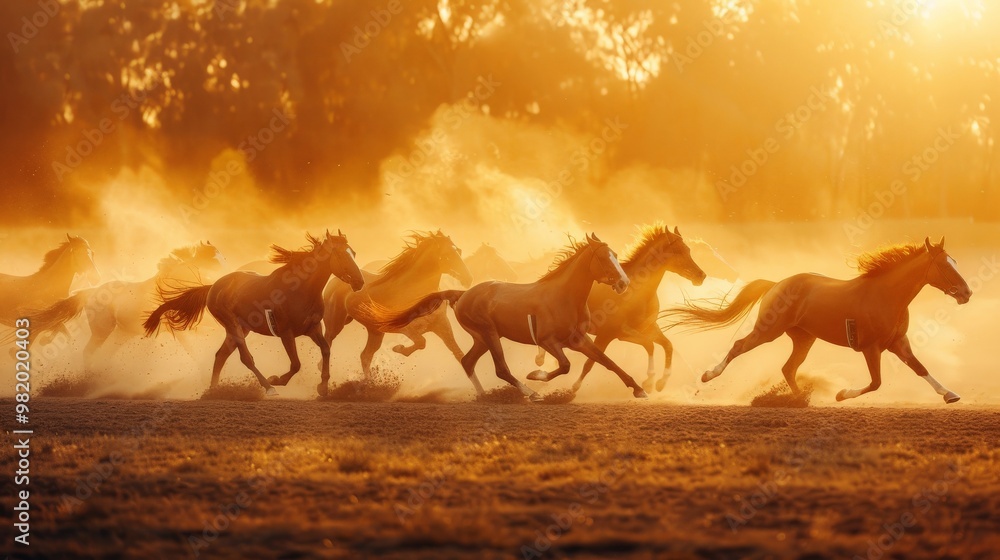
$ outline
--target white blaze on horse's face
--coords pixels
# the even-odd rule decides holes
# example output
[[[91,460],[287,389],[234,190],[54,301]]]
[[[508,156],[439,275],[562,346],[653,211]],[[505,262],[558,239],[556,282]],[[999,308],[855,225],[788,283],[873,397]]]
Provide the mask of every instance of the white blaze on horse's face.
[[[936,261],[935,273],[930,276],[929,283],[945,293],[954,297],[960,305],[968,302],[971,298],[972,292],[967,283],[958,270],[956,260],[945,252],[935,258],[940,260]]]

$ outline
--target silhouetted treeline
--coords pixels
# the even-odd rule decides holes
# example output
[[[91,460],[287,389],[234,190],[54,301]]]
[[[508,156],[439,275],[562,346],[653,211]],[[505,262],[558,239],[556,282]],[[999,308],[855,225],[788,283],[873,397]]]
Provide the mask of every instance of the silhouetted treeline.
[[[0,217],[9,222],[87,214],[99,185],[128,167],[150,166],[179,194],[204,185],[211,161],[227,148],[254,154],[249,168],[264,195],[291,189],[316,193],[349,190],[362,202],[376,203],[380,194],[380,161],[408,150],[441,105],[461,103],[486,77],[500,84],[476,109],[497,119],[597,136],[611,117],[629,124],[620,141],[608,149],[603,174],[637,165],[680,172],[661,188],[700,219],[790,220],[852,217],[896,188],[908,193],[885,206],[889,216],[971,216],[986,220],[1000,217],[1000,184],[995,147],[1000,89],[1000,7],[976,0],[931,3],[810,1],[656,0],[603,1],[329,0],[173,0],[101,1],[20,0],[0,2],[0,28],[7,38],[0,51],[0,181],[14,203],[0,206]],[[263,134],[276,114],[286,117],[289,126]]]

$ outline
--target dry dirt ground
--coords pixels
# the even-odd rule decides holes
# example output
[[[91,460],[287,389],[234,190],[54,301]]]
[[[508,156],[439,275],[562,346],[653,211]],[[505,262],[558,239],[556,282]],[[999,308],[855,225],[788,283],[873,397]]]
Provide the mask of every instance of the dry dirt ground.
[[[531,405],[527,404],[289,401],[179,401],[36,398],[32,406],[31,505],[31,549],[15,548],[7,536],[3,553],[54,558],[565,558],[989,558],[1000,548],[1000,412],[995,408],[773,408],[672,406],[651,403]],[[9,450],[0,468],[6,481],[16,468]],[[2,492],[5,517],[13,506],[11,491]],[[12,400],[0,400],[0,410],[13,410]]]

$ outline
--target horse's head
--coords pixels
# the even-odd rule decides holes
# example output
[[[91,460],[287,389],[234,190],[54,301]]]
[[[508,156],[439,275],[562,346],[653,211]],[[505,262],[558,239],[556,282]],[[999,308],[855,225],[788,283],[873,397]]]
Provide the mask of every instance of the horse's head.
[[[425,254],[427,258],[435,260],[439,271],[453,277],[466,287],[472,285],[473,277],[462,257],[462,252],[449,237],[439,231],[435,234],[422,238],[418,243],[417,250]]]
[[[587,236],[588,247],[592,250],[590,269],[593,280],[610,286],[619,294],[624,293],[628,288],[630,281],[619,263],[616,253],[605,243],[597,238],[593,233]]]
[[[97,284],[101,278],[100,272],[94,261],[94,253],[89,244],[84,238],[67,234],[66,250],[71,262],[74,273],[86,276],[87,280],[93,285]]]
[[[956,260],[947,253],[944,248],[944,237],[937,245],[930,243],[929,238],[925,238],[925,245],[930,263],[927,273],[927,281],[930,285],[955,298],[959,304],[965,304],[970,300],[972,292],[967,283],[958,271]]]
[[[356,253],[350,246],[345,235],[338,230],[338,234],[335,236],[327,232],[319,248],[325,255],[329,255],[329,264],[331,273],[342,281],[350,285],[353,291],[360,291],[365,285],[364,276],[356,262]]]
[[[705,272],[696,264],[691,255],[691,251],[689,247],[683,240],[678,228],[675,226],[673,233],[676,237],[670,242],[670,248],[664,255],[666,268],[671,271],[692,282],[693,285],[698,286],[702,285],[707,276]]]
[[[218,272],[224,269],[226,264],[225,260],[218,248],[208,242],[202,242],[192,248],[192,253],[187,263],[202,271]]]
[[[517,278],[517,274],[510,265],[499,253],[496,248],[484,242],[474,254],[465,259],[465,263],[477,278],[498,280],[508,282],[514,282]]]

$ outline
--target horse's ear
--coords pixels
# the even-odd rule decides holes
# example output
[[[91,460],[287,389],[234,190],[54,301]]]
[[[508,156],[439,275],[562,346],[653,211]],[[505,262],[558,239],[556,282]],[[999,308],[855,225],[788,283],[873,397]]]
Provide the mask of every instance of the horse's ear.
[[[930,240],[929,242],[929,237],[925,237],[925,247],[929,252],[932,248],[932,246]]]
[[[676,225],[674,229],[674,234],[678,236],[679,237],[681,237],[681,232],[680,234],[679,229]]]
[[[945,238],[943,235],[938,245],[943,251],[944,248],[944,244]]]
[[[338,236],[340,237],[344,237],[344,235],[341,230],[342,229],[338,228]]]
[[[71,236],[67,233],[67,235],[66,233],[67,241],[72,241],[72,240]]]

